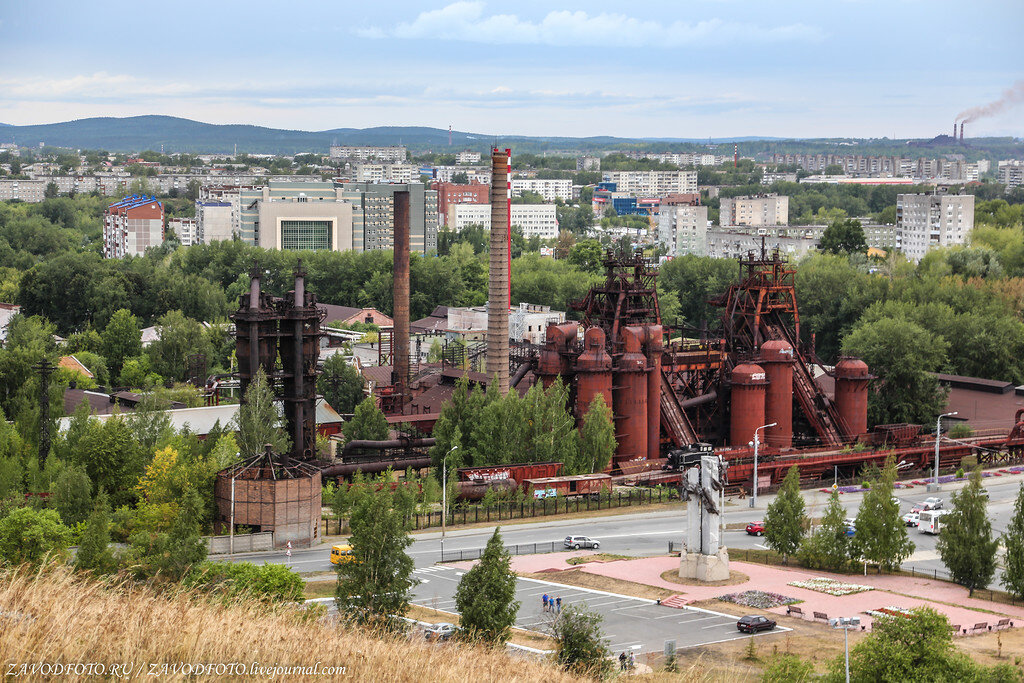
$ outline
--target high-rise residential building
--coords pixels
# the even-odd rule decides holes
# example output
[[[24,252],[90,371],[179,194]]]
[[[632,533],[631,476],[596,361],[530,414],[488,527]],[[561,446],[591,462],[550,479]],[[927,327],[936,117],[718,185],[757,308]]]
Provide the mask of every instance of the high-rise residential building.
[[[558,224],[555,204],[512,204],[511,209],[511,224],[520,228],[526,238],[536,237],[550,239],[558,236]],[[480,225],[489,231],[491,223],[490,204],[453,204],[448,207],[447,225],[449,229],[458,232],[468,225]]]
[[[182,217],[176,217],[167,219],[167,227],[168,233],[174,232],[182,246],[190,246],[200,243],[198,231],[198,224],[196,218]]]
[[[384,183],[407,183],[419,181],[420,171],[418,166],[412,164],[396,163],[369,163],[363,162],[355,165],[353,179],[357,182]]]
[[[344,159],[362,161],[372,161],[401,163],[407,160],[407,149],[403,146],[354,146],[332,145],[330,149],[330,159]]]
[[[197,200],[195,204],[195,211],[197,238],[198,243],[207,244],[216,241],[230,241],[235,235],[235,209],[231,201]]]
[[[105,211],[103,219],[103,258],[122,258],[126,256],[141,256],[147,248],[158,246],[163,243],[164,225],[164,212],[163,205],[153,197],[145,195],[133,195],[113,204]]]
[[[998,162],[997,177],[998,182],[1007,186],[1007,189],[1024,185],[1024,161],[1020,160],[1004,160]]]
[[[707,255],[708,207],[699,204],[699,194],[697,200],[690,203],[679,203],[661,206],[658,218],[658,241],[667,247],[669,256],[681,256],[687,253],[702,256]]]
[[[975,199],[973,195],[924,194],[899,194],[897,198],[896,246],[908,259],[918,262],[932,247],[945,247],[964,243],[967,236],[974,225],[974,207]]]
[[[431,172],[433,181],[451,183],[455,177],[465,174],[467,182],[471,184],[482,184],[489,185],[491,181],[491,174],[490,167],[484,166],[460,166],[456,165],[448,166],[439,166],[432,167]]]
[[[481,160],[481,153],[467,150],[456,153],[456,164],[479,164]]]
[[[436,182],[431,184],[431,189],[437,193],[437,213],[440,225],[446,226],[449,206],[455,204],[483,204],[489,201],[490,186],[485,184],[459,184]]]
[[[616,191],[641,196],[662,196],[674,193],[697,193],[697,171],[612,171],[603,173],[604,181],[616,183]]]
[[[424,253],[437,248],[438,208],[437,191],[426,189],[422,183],[392,184],[378,184],[362,182],[344,182],[337,185],[339,197],[353,204],[353,249],[360,251],[375,249],[393,249],[394,192],[407,190],[410,194],[410,248],[413,252]]]
[[[524,191],[528,191],[541,195],[546,202],[554,202],[557,198],[569,203],[572,198],[572,181],[568,179],[513,178],[511,182],[512,197],[521,197]]]
[[[723,226],[765,226],[788,225],[788,219],[789,197],[772,194],[761,194],[757,195],[720,199],[720,215],[719,224]]]

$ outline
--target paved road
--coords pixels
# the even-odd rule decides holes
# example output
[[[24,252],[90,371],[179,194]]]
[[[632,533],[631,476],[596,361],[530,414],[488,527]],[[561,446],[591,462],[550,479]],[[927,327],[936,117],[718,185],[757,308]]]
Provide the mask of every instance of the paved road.
[[[659,605],[654,601],[532,579],[520,579],[517,583],[517,598],[521,603],[516,623],[519,627],[540,632],[549,632],[556,615],[542,610],[542,595],[561,596],[563,606],[585,603],[588,609],[603,615],[602,630],[613,653],[635,649],[639,652],[663,651],[665,640],[675,640],[678,649],[750,637],[737,631],[735,616],[689,607],[679,609]],[[413,574],[422,582],[414,588],[413,604],[455,613],[454,593],[464,571],[445,565],[417,568]],[[776,632],[790,629],[778,628]]]

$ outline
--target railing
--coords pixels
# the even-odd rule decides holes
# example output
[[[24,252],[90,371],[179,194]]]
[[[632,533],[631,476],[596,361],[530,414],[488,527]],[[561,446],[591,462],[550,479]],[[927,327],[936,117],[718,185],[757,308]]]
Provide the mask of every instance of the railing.
[[[505,546],[506,550],[512,555],[547,553],[566,551],[562,541],[553,541],[555,542],[539,543],[517,544]],[[480,559],[484,551],[483,547],[474,549],[452,550],[442,553],[440,562],[451,562]]]

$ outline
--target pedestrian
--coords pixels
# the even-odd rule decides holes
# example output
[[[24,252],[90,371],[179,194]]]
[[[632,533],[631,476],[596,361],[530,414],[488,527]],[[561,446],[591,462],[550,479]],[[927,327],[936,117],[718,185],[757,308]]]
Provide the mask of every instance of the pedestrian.
[[[620,665],[620,671],[626,671],[626,665],[627,659],[626,654],[623,650],[618,657]]]
[[[547,612],[548,610],[549,601],[549,597],[546,593],[542,596],[543,610],[543,611]]]
[[[631,650],[629,653],[629,669],[631,670],[635,669],[635,655],[634,651]]]
[[[556,613],[560,613],[562,600],[560,596],[559,595],[556,599]]]

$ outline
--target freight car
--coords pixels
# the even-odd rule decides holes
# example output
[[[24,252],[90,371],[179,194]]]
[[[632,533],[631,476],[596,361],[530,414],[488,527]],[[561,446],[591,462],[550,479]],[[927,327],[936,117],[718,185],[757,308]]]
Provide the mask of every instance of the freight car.
[[[523,488],[527,495],[536,498],[554,497],[556,496],[567,497],[600,493],[612,490],[612,480],[611,475],[600,473],[557,477],[531,478],[523,481]]]

